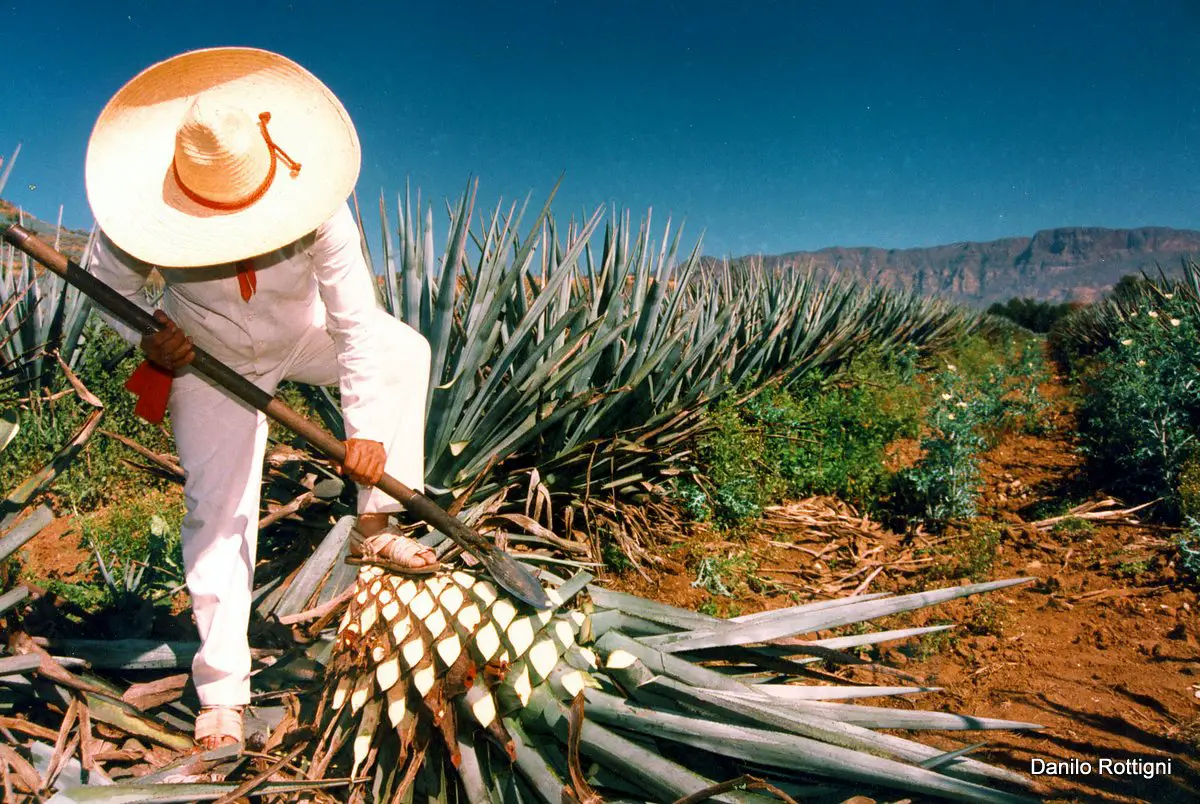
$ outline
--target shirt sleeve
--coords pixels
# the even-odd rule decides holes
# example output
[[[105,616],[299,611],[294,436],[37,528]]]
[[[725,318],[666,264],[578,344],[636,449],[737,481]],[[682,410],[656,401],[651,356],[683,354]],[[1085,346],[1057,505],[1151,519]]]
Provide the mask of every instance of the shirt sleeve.
[[[347,438],[359,438],[386,443],[389,439],[388,395],[387,344],[378,342],[380,328],[372,326],[371,317],[380,314],[370,269],[363,253],[359,231],[347,204],[317,230],[312,252],[319,292],[326,307],[327,328],[336,345],[342,408]]]
[[[86,262],[88,272],[148,313],[152,313],[153,309],[143,292],[143,288],[153,268],[150,264],[141,261],[120,249],[101,231],[94,240]],[[96,308],[102,319],[126,341],[133,345],[141,345],[142,334],[107,312],[102,306],[97,304]]]

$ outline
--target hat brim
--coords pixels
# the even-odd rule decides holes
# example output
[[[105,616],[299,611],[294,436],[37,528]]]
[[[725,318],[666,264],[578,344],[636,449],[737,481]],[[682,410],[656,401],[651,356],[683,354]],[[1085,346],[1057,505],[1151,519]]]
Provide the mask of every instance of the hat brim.
[[[283,56],[259,49],[226,47],[192,51],[149,67],[120,89],[102,111],[89,140],[85,170],[88,199],[98,224],[116,245],[142,261],[164,267],[191,267],[234,262],[274,250],[311,232],[333,215],[353,191],[361,165],[360,143],[348,113],[333,93],[307,70]],[[193,100],[201,93],[217,102],[241,108],[252,116],[270,111],[270,137],[302,167],[294,176],[281,164],[269,189],[255,203],[236,211],[214,210],[189,199],[177,185],[172,168],[176,130]]]

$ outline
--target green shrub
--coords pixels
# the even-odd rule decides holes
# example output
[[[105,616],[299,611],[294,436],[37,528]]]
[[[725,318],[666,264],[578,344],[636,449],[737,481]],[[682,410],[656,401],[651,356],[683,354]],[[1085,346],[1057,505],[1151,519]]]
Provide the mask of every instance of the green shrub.
[[[683,476],[676,479],[672,488],[674,502],[692,519],[698,521],[705,521],[713,517],[708,496],[700,485],[689,477]],[[696,466],[691,466],[690,471],[696,471]]]
[[[929,412],[927,431],[920,444],[923,455],[916,464],[899,472],[893,483],[892,510],[901,516],[918,517],[933,530],[940,530],[952,520],[973,516],[981,480],[978,457],[987,444],[981,433],[985,417],[993,404],[990,399],[974,391],[958,372],[954,364],[949,364],[933,381],[939,392]]]
[[[757,582],[758,563],[750,554],[743,552],[729,555],[723,558],[707,557],[700,560],[697,567],[697,579],[691,585],[696,588],[701,588],[713,596],[735,597],[735,591],[743,584],[753,589]]]
[[[39,581],[45,588],[48,593],[68,602],[82,614],[94,612],[106,608],[112,604],[112,599],[106,587],[102,583],[86,582],[73,583],[57,579],[44,579]],[[80,621],[78,617],[73,617],[68,613],[64,614],[68,620],[76,623]]]
[[[1003,317],[1031,331],[1043,334],[1049,332],[1054,325],[1068,314],[1079,307],[1079,303],[1062,303],[1058,304],[1026,298],[1014,298],[1004,303],[996,302],[986,310],[989,314]]]
[[[1179,519],[1185,505],[1195,505],[1195,472],[1196,434],[1200,428],[1200,317],[1192,304],[1169,293],[1135,311],[1115,330],[1116,345],[1100,354],[1082,375],[1083,397],[1079,412],[1079,427],[1092,476],[1111,491],[1136,500],[1163,499],[1160,514],[1173,522]]]
[[[971,530],[963,555],[963,565],[966,576],[975,583],[986,580],[991,571],[996,559],[1001,539],[1000,529],[994,523],[977,524]]]
[[[941,530],[951,521],[973,517],[981,483],[979,456],[1008,430],[1038,432],[1046,426],[1049,404],[1038,388],[1048,379],[1042,339],[1006,332],[973,335],[946,356],[942,369],[928,378],[931,396],[920,445],[922,456],[915,465],[901,470],[891,481],[887,512],[902,520],[921,519],[931,530]]]
[[[106,602],[120,608],[140,600],[167,599],[169,593],[181,585],[184,578],[180,535],[184,511],[183,501],[161,493],[150,492],[142,495],[130,495],[119,505],[80,517],[84,544],[90,547],[107,592]]]
[[[151,491],[127,496],[121,504],[83,515],[78,520],[86,544],[102,554],[106,560],[116,564],[144,560],[156,552],[171,558],[178,552],[179,538],[184,512],[183,500],[163,493]]]
[[[1200,520],[1189,516],[1186,527],[1175,539],[1175,545],[1179,555],[1178,564],[1183,573],[1194,583],[1200,583]]]
[[[915,381],[915,356],[911,350],[901,350],[891,357],[868,351],[854,358],[830,379],[811,378],[787,391],[771,385],[752,395],[731,395],[709,411],[710,429],[698,444],[699,471],[708,483],[701,485],[682,480],[675,485],[675,497],[695,518],[711,518],[723,526],[735,526],[761,514],[763,507],[781,499],[830,494],[866,508],[874,507],[890,479],[883,463],[887,446],[900,436],[915,437],[919,433],[921,392]]]
[[[87,341],[75,370],[83,384],[105,404],[105,411],[99,427],[128,437],[157,452],[173,452],[173,444],[167,428],[149,424],[134,414],[136,398],[122,386],[142,358],[97,319],[88,328]],[[19,405],[9,390],[9,403],[18,411],[20,430],[0,461],[0,493],[7,493],[47,462],[75,434],[92,410],[69,393],[51,401],[27,398]],[[126,465],[122,460],[133,457],[126,447],[95,433],[84,451],[55,483],[55,490],[74,501],[81,508],[90,509],[118,499],[127,486],[135,484],[140,488],[159,488],[160,483],[144,472]],[[69,388],[60,371],[51,388],[56,392]]]
[[[1119,562],[1115,569],[1115,574],[1119,577],[1129,579],[1137,579],[1151,569],[1151,562],[1147,559],[1137,559],[1135,560],[1127,560]]]
[[[1003,636],[1007,624],[1010,617],[1010,609],[1002,603],[989,599],[968,602],[971,614],[962,622],[967,633],[978,636]]]
[[[707,501],[703,503],[693,497],[693,511],[711,510],[714,520],[724,526],[734,526],[759,515],[779,486],[778,473],[766,460],[763,434],[743,417],[735,400],[729,397],[711,409],[708,417],[711,428],[701,440],[697,452],[703,473],[708,480]]]
[[[898,438],[919,435],[921,392],[914,382],[914,370],[903,354],[894,364],[877,354],[866,354],[853,361],[825,389],[812,385],[801,394],[780,400],[769,394],[747,406],[750,412],[769,426],[789,425],[786,432],[775,434],[768,445],[773,459],[777,462],[789,496],[832,495],[862,507],[874,508],[890,477],[883,466],[887,447]]]
[[[1045,340],[1016,330],[1008,330],[990,334],[982,333],[971,336],[957,349],[945,356],[946,363],[955,366],[955,373],[960,377],[959,394],[971,401],[982,434],[991,446],[1002,433],[1014,429],[1030,432],[1040,432],[1045,425],[1045,415],[1051,405],[1040,392],[1040,386],[1050,379],[1044,355]]]
[[[939,374],[947,365],[953,366],[953,370],[961,379],[964,385],[972,387],[984,382],[993,371],[1014,360],[1018,352],[1017,342],[1019,330],[1009,328],[981,331],[963,338],[952,347],[935,356],[926,370],[928,374]]]
[[[1081,536],[1089,535],[1095,531],[1095,525],[1091,521],[1078,517],[1069,517],[1054,524],[1051,530],[1053,534],[1066,537],[1069,539],[1075,539]]]
[[[1052,379],[1045,357],[1046,345],[1044,339],[1028,339],[1023,343],[1020,355],[1010,371],[1011,384],[1009,408],[1007,412],[1010,425],[1015,425],[1025,432],[1035,434],[1043,433],[1048,425],[1047,416],[1052,404],[1041,392],[1040,387]]]
[[[886,512],[905,518],[919,518],[935,529],[973,514],[980,479],[977,456],[1006,429],[1038,430],[1043,424],[1048,404],[1037,389],[1047,378],[1041,339],[1003,334],[999,337],[971,336],[948,356],[965,363],[965,368],[948,361],[934,375],[917,376],[915,350],[898,350],[890,355],[874,350],[861,352],[830,378],[811,377],[786,391],[771,385],[751,395],[731,395],[709,411],[710,430],[697,446],[699,484],[681,479],[675,486],[675,498],[691,516],[732,527],[760,515],[763,507],[785,498],[832,495],[874,513]],[[922,459],[894,476],[885,468],[886,448],[899,438],[921,438]]]
[[[954,628],[923,634],[919,639],[912,650],[914,658],[919,662],[924,662],[953,648],[959,639]],[[958,622],[941,618],[936,618],[927,624],[935,626],[948,625],[958,627]]]
[[[1200,517],[1200,448],[1192,452],[1184,461],[1180,469],[1178,485],[1179,504],[1181,516],[1185,519]]]

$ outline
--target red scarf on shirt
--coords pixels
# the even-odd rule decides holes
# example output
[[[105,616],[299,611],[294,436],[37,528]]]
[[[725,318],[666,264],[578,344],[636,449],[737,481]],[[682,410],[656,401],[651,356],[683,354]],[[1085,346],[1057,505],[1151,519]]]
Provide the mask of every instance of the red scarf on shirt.
[[[157,365],[146,359],[135,370],[123,386],[139,398],[135,406],[135,413],[150,423],[158,424],[162,422],[166,412],[174,371]],[[248,303],[256,291],[256,275],[252,260],[243,260],[236,264],[236,274],[241,298]]]

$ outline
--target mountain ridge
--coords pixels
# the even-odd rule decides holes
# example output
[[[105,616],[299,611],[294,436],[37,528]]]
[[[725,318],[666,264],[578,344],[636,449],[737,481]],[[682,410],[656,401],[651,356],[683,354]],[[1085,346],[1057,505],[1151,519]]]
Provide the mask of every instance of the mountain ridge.
[[[824,275],[944,298],[977,307],[1015,297],[1028,297],[1043,301],[1088,303],[1102,297],[1122,276],[1135,272],[1178,274],[1183,259],[1200,259],[1200,231],[1157,226],[1118,229],[1105,227],[1069,226],[1040,230],[1029,236],[1017,236],[988,241],[963,241],[942,245],[896,249],[868,246],[829,246],[821,249],[760,256],[766,267],[811,268]],[[723,261],[706,258],[712,266]]]
[[[1200,260],[1200,231],[1160,226],[1125,228],[1069,226],[1040,230],[1029,236],[1012,236],[989,241],[960,241],[948,244],[894,249],[872,246],[830,246],[811,251],[798,250],[775,255],[745,256],[733,260],[761,259],[766,267],[812,268],[821,275],[944,298],[978,308],[1017,297],[1033,298],[1040,301],[1089,303],[1102,297],[1125,275],[1143,272],[1154,275],[1160,270],[1169,275],[1179,274],[1183,259]],[[80,257],[88,232],[64,229],[63,250],[73,257]],[[27,215],[29,226],[44,236],[52,236],[55,226]],[[0,198],[0,222],[17,217],[15,207]],[[720,266],[725,261],[711,257],[702,258],[708,266]]]

